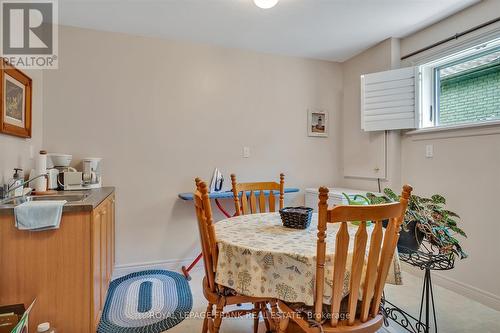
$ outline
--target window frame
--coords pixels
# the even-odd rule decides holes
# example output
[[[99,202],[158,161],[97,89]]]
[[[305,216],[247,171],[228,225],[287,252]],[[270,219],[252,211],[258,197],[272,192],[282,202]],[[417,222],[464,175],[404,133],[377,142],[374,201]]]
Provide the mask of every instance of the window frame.
[[[500,119],[496,119],[483,121],[470,121],[453,124],[439,125],[440,73],[441,69],[452,65],[457,64],[495,52],[500,50],[500,37],[478,43],[464,50],[454,52],[450,54],[422,64],[418,66],[419,71],[420,107],[418,111],[420,120],[417,130],[424,130],[445,128],[452,127],[468,127],[481,126],[498,123]]]

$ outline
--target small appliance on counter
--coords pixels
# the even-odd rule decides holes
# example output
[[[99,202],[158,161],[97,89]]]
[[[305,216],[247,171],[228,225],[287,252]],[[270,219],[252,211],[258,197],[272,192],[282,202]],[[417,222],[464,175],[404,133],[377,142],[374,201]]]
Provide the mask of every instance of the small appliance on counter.
[[[47,167],[48,169],[64,167],[69,167],[72,160],[72,155],[68,154],[53,153],[49,153],[48,156],[47,163]]]
[[[98,188],[102,187],[102,183],[101,164],[102,158],[84,158],[82,161],[82,172],[70,166],[73,156],[69,154],[49,153],[45,156],[47,156],[45,169],[47,174],[47,181],[46,186],[48,190],[54,190],[58,189],[63,190],[82,190]],[[41,166],[37,166],[30,175],[35,175],[41,172]],[[32,187],[37,186],[34,183]]]
[[[62,172],[62,182],[58,183],[61,189],[66,191],[77,190],[82,190],[84,189],[82,179],[82,172],[79,172],[75,170],[76,171],[68,171]]]
[[[70,166],[72,159],[72,155],[68,154],[53,153],[49,153],[47,160],[47,166],[48,180],[47,185],[48,189],[65,189],[65,179],[64,174],[69,172],[70,173],[77,173],[76,169]]]
[[[102,187],[101,170],[101,164],[102,158],[85,158],[82,160],[83,168],[83,186],[87,188],[98,188]]]
[[[59,174],[59,170],[55,168],[51,168],[53,169],[47,169],[47,177],[48,175],[47,182],[47,189],[50,190],[57,190],[59,186],[58,181]]]
[[[102,183],[101,166],[102,158],[83,158],[82,161],[83,171],[81,172],[75,170],[75,169],[63,171],[62,174],[63,175],[61,185],[63,190],[82,190],[100,188],[102,187]]]

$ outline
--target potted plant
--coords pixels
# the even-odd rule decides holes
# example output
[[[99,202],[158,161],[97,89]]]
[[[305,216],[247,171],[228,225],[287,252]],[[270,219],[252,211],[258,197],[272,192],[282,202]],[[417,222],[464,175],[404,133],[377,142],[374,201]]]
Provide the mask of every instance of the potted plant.
[[[453,252],[462,259],[467,257],[455,235],[467,237],[465,233],[458,225],[459,215],[446,209],[446,199],[438,193],[428,198],[412,195],[410,198],[400,234],[398,245],[398,249],[403,253],[406,249],[417,250],[424,239],[439,249],[441,254]],[[372,193],[367,193],[367,197],[371,204],[378,204],[399,201],[399,196],[389,188],[385,188],[383,196],[378,196]]]

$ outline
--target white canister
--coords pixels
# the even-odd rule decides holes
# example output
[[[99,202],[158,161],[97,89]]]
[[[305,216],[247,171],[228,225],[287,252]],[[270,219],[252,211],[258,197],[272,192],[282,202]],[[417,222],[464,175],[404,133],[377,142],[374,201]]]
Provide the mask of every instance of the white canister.
[[[35,170],[36,176],[42,175],[47,173],[47,152],[43,150],[41,150],[39,154],[37,156],[35,162]],[[46,177],[41,177],[37,179],[36,179],[34,183],[35,183],[35,191],[38,192],[45,192],[47,189],[47,181]]]

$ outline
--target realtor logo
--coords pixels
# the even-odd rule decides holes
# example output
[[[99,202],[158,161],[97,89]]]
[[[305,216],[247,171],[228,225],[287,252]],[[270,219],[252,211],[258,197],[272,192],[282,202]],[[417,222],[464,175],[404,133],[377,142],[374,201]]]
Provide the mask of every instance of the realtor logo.
[[[24,1],[14,1],[0,0],[1,14],[2,21],[1,28],[1,56],[9,63],[17,68],[36,69],[52,69],[57,68],[57,55],[58,27],[57,4],[56,0]]]

